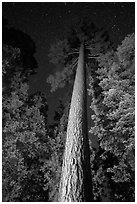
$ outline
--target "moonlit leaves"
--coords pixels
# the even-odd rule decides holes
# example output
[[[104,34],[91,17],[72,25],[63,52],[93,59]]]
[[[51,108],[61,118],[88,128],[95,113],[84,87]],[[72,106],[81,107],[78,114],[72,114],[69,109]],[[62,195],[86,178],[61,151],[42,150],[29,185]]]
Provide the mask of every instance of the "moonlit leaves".
[[[75,70],[76,69],[74,69],[77,63],[77,58],[78,52],[75,50],[70,48],[70,47],[67,40],[62,40],[64,41],[58,41],[56,44],[52,45],[51,46],[50,52],[49,56],[51,60],[50,60],[53,64],[58,65],[65,68],[60,71],[55,72],[54,75],[49,75],[49,77],[47,79],[47,83],[51,84],[51,92],[54,92],[59,86],[59,88],[63,88],[66,84],[68,82],[70,83],[72,80],[72,76]]]
[[[109,188],[111,189],[111,182],[119,188],[119,185],[124,187],[126,183],[129,187],[126,189],[125,187],[125,192],[120,191],[115,191],[112,185],[112,190],[116,195],[112,196],[114,200],[119,201],[134,201],[134,166],[135,160],[134,156],[135,146],[134,142],[135,132],[135,77],[134,70],[135,66],[134,62],[135,52],[134,38],[134,34],[133,34],[126,37],[115,53],[114,52],[110,52],[100,57],[99,62],[100,67],[97,72],[99,76],[100,81],[99,85],[101,86],[102,90],[102,99],[98,98],[98,100],[93,100],[91,108],[95,113],[92,117],[95,125],[91,129],[91,133],[98,136],[100,144],[100,148],[105,151],[105,153],[110,160],[110,153],[115,157],[114,161],[107,163],[107,167],[103,166],[102,173],[102,177],[97,179],[102,182],[104,174],[107,180],[108,176],[110,180],[109,184],[110,184]],[[98,111],[98,115],[96,112],[96,108]],[[107,162],[106,158],[103,162]]]
[[[71,81],[71,78],[73,71],[70,66],[70,69],[69,67],[65,67],[61,72],[55,72],[55,74],[53,75],[49,75],[49,77],[47,79],[47,83],[50,83],[51,85],[51,92],[57,91],[55,90],[58,88],[63,88],[66,84],[66,83]]]
[[[135,45],[135,34],[133,33],[132,35],[128,35],[122,42],[122,45],[118,47],[117,52],[118,57],[121,63],[126,66],[134,59]]]

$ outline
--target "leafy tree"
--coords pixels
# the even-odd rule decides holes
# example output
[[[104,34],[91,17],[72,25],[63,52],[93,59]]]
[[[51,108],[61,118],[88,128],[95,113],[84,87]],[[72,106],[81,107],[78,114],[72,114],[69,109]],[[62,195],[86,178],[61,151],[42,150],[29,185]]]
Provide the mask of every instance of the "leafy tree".
[[[20,49],[16,48],[14,48],[11,46],[6,45],[4,44],[2,48],[2,80],[3,84],[2,84],[4,93],[6,90],[7,92],[10,87],[11,81],[12,81],[12,77],[17,70],[19,71],[19,66],[21,66],[20,57]]]
[[[43,103],[41,96],[37,94],[33,97],[28,97],[28,87],[27,83],[23,83],[18,73],[14,78],[11,87],[12,91],[9,97],[4,96],[3,103],[3,201],[42,201],[47,199],[47,193],[43,190],[44,186],[44,175],[41,170],[44,158],[48,156],[48,136],[47,129],[45,125],[45,118],[41,112],[41,108],[45,107],[47,110],[47,104]]]
[[[64,104],[61,99],[59,105],[55,113],[54,120],[55,118],[55,120],[53,124],[49,126],[49,135],[50,137],[49,142],[50,156],[47,160],[46,159],[42,168],[43,170],[44,176],[47,182],[45,186],[45,189],[48,189],[49,195],[49,201],[57,201],[59,188],[59,183],[61,175],[61,168],[63,159],[63,155],[65,144],[66,133],[68,117],[68,114],[70,102],[67,102]]]
[[[14,48],[11,46],[4,45],[3,48],[3,115],[3,135],[2,140],[3,146],[3,180],[2,184],[3,196],[3,201],[9,202],[18,201],[46,201],[48,198],[48,192],[43,189],[46,183],[44,180],[44,174],[42,171],[42,167],[46,158],[49,157],[48,130],[47,125],[47,104],[45,96],[39,93],[29,96],[28,93],[27,74],[22,72],[23,68],[20,69],[16,66],[21,66],[20,49]],[[7,78],[9,81],[7,84]]]
[[[86,70],[85,65],[88,57],[93,58],[98,56],[105,51],[104,50],[110,46],[110,44],[106,42],[106,33],[97,30],[92,23],[83,22],[77,30],[73,30],[73,37],[58,43],[58,44],[51,48],[51,52],[52,62],[59,63],[66,67],[60,72],[56,72],[54,77],[52,74],[47,80],[52,86],[51,92],[55,90],[59,87],[64,87],[66,81],[70,82],[72,74],[76,73],[75,81],[72,96],[70,109],[67,130],[66,142],[65,147],[63,163],[62,168],[62,172],[60,184],[59,201],[63,202],[68,201],[93,201],[92,189],[92,185],[90,167],[89,144],[87,129],[87,119],[86,115],[87,107],[86,96],[87,98],[86,87]],[[100,42],[99,40],[101,36],[104,39]],[[105,42],[105,46],[101,43]],[[73,69],[77,66],[77,69]],[[77,57],[78,52],[79,56]]]
[[[102,200],[103,200],[102,196],[105,189],[109,189],[106,194],[110,202],[111,201],[134,201],[134,155],[134,130],[135,122],[134,117],[135,113],[135,109],[134,105],[135,101],[135,76],[134,67],[135,69],[134,58],[135,54],[134,53],[135,48],[134,41],[134,34],[133,34],[126,37],[120,46],[118,47],[116,52],[109,52],[98,59],[99,63],[99,68],[96,73],[98,79],[101,92],[98,94],[96,93],[96,89],[93,89],[95,82],[91,75],[90,82],[90,93],[92,96],[92,102],[91,107],[94,112],[92,116],[92,120],[94,120],[94,125],[91,129],[91,133],[98,136],[100,148],[100,151],[96,155],[94,161],[94,168],[93,166],[94,174],[94,186],[96,189],[96,196]]]

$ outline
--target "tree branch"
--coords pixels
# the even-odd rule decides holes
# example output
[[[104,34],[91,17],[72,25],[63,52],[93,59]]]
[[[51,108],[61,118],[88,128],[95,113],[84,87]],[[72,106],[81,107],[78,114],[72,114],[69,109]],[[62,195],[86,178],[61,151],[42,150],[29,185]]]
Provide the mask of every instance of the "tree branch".
[[[75,58],[72,64],[66,67],[67,68],[71,67],[73,69],[76,65],[78,60],[78,56],[77,58]]]
[[[89,59],[94,58],[99,58],[99,55],[92,55],[94,56],[90,55],[88,57]]]
[[[68,55],[79,54],[79,52],[71,52],[73,53],[68,53]]]
[[[73,62],[71,66],[72,66],[72,69],[77,65],[78,59],[77,57]]]

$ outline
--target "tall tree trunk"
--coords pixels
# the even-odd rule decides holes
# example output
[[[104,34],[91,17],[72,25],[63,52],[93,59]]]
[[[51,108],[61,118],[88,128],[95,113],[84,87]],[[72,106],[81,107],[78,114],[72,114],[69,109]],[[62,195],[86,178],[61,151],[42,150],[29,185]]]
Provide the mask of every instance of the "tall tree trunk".
[[[71,101],[71,105],[69,115],[67,131],[67,135],[64,155],[63,162],[61,180],[60,182],[59,199],[60,202],[80,202],[84,201],[87,202],[93,200],[92,191],[92,187],[90,166],[89,145],[88,133],[87,120],[87,99],[86,76],[86,71],[84,63],[84,46],[85,45],[81,44],[79,55],[78,65],[75,80],[72,97]]]

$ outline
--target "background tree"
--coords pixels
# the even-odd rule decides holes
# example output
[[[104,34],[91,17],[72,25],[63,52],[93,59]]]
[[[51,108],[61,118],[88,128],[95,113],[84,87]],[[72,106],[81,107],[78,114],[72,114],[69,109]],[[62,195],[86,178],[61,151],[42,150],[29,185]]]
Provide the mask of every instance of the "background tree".
[[[96,155],[94,161],[94,177],[96,194],[102,199],[104,199],[102,196],[105,189],[110,189],[106,192],[109,201],[134,201],[134,147],[134,124],[135,126],[134,115],[135,92],[134,51],[135,47],[134,42],[134,34],[133,34],[126,37],[120,46],[118,47],[116,52],[109,52],[101,57],[100,56],[99,63],[99,68],[96,73],[99,81],[98,86],[100,86],[100,90],[102,90],[100,94],[96,93],[95,84],[94,78],[91,75],[90,82],[90,94],[92,94],[92,102],[91,107],[94,112],[92,116],[92,120],[94,120],[94,125],[91,129],[91,133],[98,136],[100,148],[100,151]]]
[[[10,95],[6,96],[6,94],[4,95],[3,104],[3,201],[42,201],[47,199],[47,194],[44,190],[44,175],[41,170],[44,158],[48,155],[48,136],[47,129],[45,125],[45,118],[41,112],[41,108],[47,106],[39,94],[34,97],[28,97],[28,85],[22,82],[19,73],[14,79],[11,85],[12,90]]]
[[[49,193],[49,201],[57,201],[58,198],[59,186],[61,174],[61,170],[63,158],[63,154],[65,145],[66,134],[68,118],[69,109],[70,103],[69,101],[64,104],[62,100],[61,99],[59,105],[55,113],[54,120],[53,124],[49,126],[49,134],[50,138],[49,143],[50,155],[49,157],[45,162],[43,166],[43,170],[44,176],[47,182],[45,186],[45,189],[48,189]]]
[[[42,171],[42,167],[46,158],[49,157],[48,137],[47,118],[47,104],[45,96],[39,93],[35,93],[34,95],[28,95],[28,86],[27,82],[30,72],[24,71],[24,67],[22,65],[22,60],[20,57],[21,52],[19,48],[14,48],[11,46],[3,44],[3,68],[2,66],[3,73],[3,138],[2,136],[3,164],[2,162],[3,167],[2,171],[3,175],[2,181],[3,201],[9,202],[18,201],[44,201],[48,200],[48,192],[44,190],[46,182],[44,179],[44,174]]]
[[[23,66],[18,67],[20,71],[21,68],[22,72],[29,74],[28,73],[34,74],[36,71],[37,66],[38,68],[37,62],[34,56],[34,55],[36,51],[36,47],[34,42],[31,37],[27,34],[20,30],[18,30],[12,27],[11,28],[9,24],[8,26],[8,22],[3,16],[2,23],[2,27],[3,25],[2,32],[2,42],[3,46],[5,45],[20,49],[20,58],[22,65]]]

